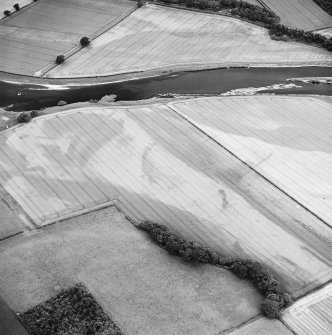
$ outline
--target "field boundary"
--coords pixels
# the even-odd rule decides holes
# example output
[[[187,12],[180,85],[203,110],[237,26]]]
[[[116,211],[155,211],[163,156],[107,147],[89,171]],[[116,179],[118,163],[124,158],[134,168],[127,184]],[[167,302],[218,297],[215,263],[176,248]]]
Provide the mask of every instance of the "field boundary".
[[[271,180],[255,169],[255,167],[250,165],[250,164],[240,158],[232,151],[228,148],[217,141],[213,137],[208,134],[197,125],[191,121],[185,116],[181,113],[178,112],[173,108],[171,103],[167,106],[178,115],[198,130],[204,134],[213,141],[225,150],[252,170],[269,183],[274,187],[284,194],[304,209],[323,223],[329,228],[331,228],[331,226],[322,218],[317,214],[308,208],[281,188],[271,181]]]

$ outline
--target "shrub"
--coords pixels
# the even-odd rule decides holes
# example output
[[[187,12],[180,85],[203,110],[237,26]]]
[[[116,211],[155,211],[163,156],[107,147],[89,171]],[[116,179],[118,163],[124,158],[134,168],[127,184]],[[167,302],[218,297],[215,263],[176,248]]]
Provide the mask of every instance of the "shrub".
[[[278,318],[280,315],[280,306],[278,302],[278,301],[265,298],[267,299],[264,299],[261,305],[261,310],[264,316],[268,317],[269,318]]]
[[[58,64],[58,65],[63,63],[65,60],[65,59],[64,55],[58,55],[56,58],[56,64]]]
[[[31,119],[32,118],[39,116],[38,115],[38,111],[34,110],[30,112]]]
[[[20,9],[20,7],[18,3],[17,3],[13,5],[14,9],[17,11],[21,10]]]
[[[31,116],[30,113],[24,112],[23,112],[19,114],[16,119],[18,123],[27,123],[31,120]]]
[[[3,12],[5,16],[10,16],[11,15],[11,11],[7,10],[6,10]]]
[[[90,44],[90,41],[88,37],[85,36],[81,38],[80,43],[82,47],[84,47]]]

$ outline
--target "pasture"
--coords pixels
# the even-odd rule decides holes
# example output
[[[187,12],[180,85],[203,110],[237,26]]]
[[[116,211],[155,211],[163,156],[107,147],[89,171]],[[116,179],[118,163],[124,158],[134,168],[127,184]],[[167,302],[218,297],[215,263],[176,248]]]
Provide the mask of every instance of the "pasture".
[[[23,236],[10,241],[3,241],[0,246],[1,288],[10,307],[17,312],[22,312],[56,295],[60,289],[65,289],[79,282],[83,283],[103,308],[126,334],[147,335],[213,335],[236,326],[258,315],[261,298],[250,283],[237,278],[227,270],[207,265],[193,266],[169,255],[157,246],[141,231],[137,229],[114,207],[106,209],[72,219],[55,226],[51,226],[31,236]]]
[[[55,1],[49,0],[41,0],[22,9],[18,12],[0,22],[0,55],[1,59],[0,70],[12,73],[25,74],[32,75],[39,72],[44,67],[54,62],[57,55],[65,53],[75,48],[79,47],[79,41],[81,37],[86,36],[92,38],[110,27],[127,14],[136,6],[135,2],[127,0],[114,0],[110,1],[102,0],[93,1],[83,0],[59,0]]]
[[[46,74],[50,77],[70,77],[101,76],[157,69],[162,70],[194,69],[225,66],[256,65],[273,66],[282,65],[316,65],[331,64],[332,58],[331,53],[322,49],[298,43],[276,41],[270,40],[267,29],[232,18],[151,5],[146,5],[137,10],[117,25],[94,40],[90,47],[75,54],[64,63]]]
[[[288,26],[308,31],[330,27],[332,24],[332,17],[327,13],[319,6],[312,0],[261,0],[266,5],[275,13],[280,17],[281,21],[280,23]]]
[[[88,107],[37,118],[25,125],[12,128],[0,135],[0,182],[24,209],[39,227],[73,214],[82,212],[116,199],[121,203],[127,214],[136,222],[147,219],[167,225],[187,238],[209,246],[222,254],[256,259],[270,266],[282,279],[292,294],[297,296],[332,278],[331,263],[331,231],[319,220],[262,177],[253,169],[243,163],[176,112],[176,103],[152,104],[132,106]],[[210,99],[203,99],[208,107],[212,104]],[[188,100],[187,105],[194,109],[194,103]],[[265,151],[258,156],[265,159]],[[240,100],[247,106],[249,100]],[[219,101],[229,101],[223,97]],[[201,100],[192,100],[198,104]]]

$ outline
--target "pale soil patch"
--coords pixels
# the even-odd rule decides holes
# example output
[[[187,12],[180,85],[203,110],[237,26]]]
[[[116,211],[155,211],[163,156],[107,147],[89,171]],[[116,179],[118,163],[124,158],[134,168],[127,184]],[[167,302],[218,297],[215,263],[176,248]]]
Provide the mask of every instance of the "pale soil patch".
[[[35,3],[21,10],[8,18],[0,22],[0,57],[1,59],[0,70],[13,73],[32,75],[48,65],[54,62],[57,55],[64,54],[76,47],[78,48],[80,38],[84,36],[91,38],[100,33],[119,18],[132,10],[136,5],[134,1],[106,0],[89,1],[87,0],[43,0]]]
[[[262,96],[258,97],[231,97],[223,99],[194,100],[183,103],[173,103],[172,107],[191,121],[209,135],[278,186],[332,226],[332,156],[332,144],[330,136],[332,125],[331,104],[312,98],[273,97]]]
[[[225,333],[231,335],[293,335],[293,333],[289,330],[278,320],[272,320],[265,318],[260,318],[243,326],[242,326],[235,330]]]
[[[328,29],[324,29],[315,31],[315,32],[328,37],[332,37],[332,28],[326,28]],[[332,26],[332,21],[331,24]]]
[[[119,212],[112,207],[107,209],[72,219],[29,236],[25,236],[0,244],[0,266],[3,270],[0,277],[1,289],[9,305],[16,311],[24,311],[55,295],[59,289],[68,287],[78,282],[82,282],[112,318],[126,334],[176,335],[181,334],[195,335],[208,334],[214,335],[248,320],[258,314],[261,298],[249,282],[240,280],[226,270],[207,265],[193,266],[183,262],[179,259],[171,256],[154,244],[143,232],[138,230]]]
[[[331,283],[323,288],[301,299],[286,310],[283,314],[283,320],[296,334],[311,335],[330,335],[332,332],[332,285]]]
[[[147,105],[121,106],[94,106],[35,118],[28,124],[12,128],[0,135],[0,180],[4,186],[30,215],[39,226],[50,220],[56,220],[62,216],[103,204],[113,199],[119,199],[135,221],[150,219],[166,225],[192,240],[196,240],[223,254],[256,259],[272,267],[284,281],[288,289],[296,296],[302,294],[331,278],[331,230],[316,218],[294,202],[251,169],[191,125],[166,105],[151,103]]]
[[[308,31],[328,27],[332,25],[332,17],[319,6],[312,0],[262,0],[270,9],[280,17],[281,21],[280,23],[291,27],[294,27]]]
[[[171,69],[204,67],[260,65],[268,66],[283,65],[298,65],[331,64],[332,58],[331,54],[326,50],[297,43],[275,41],[271,40],[266,29],[236,19],[220,16],[170,8],[147,5],[137,10],[119,24],[97,38],[92,44],[90,48],[81,51],[69,58],[67,62],[50,71],[47,75],[51,77],[101,76],[128,72],[143,71],[154,69]]]

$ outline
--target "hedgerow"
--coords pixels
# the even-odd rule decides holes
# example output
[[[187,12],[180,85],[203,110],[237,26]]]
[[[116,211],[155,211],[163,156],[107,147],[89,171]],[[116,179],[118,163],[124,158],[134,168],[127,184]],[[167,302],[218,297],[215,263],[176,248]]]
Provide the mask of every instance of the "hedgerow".
[[[180,257],[185,261],[198,264],[199,263],[209,264],[227,269],[240,278],[250,280],[252,283],[264,297],[261,307],[262,313],[269,318],[278,318],[281,309],[287,306],[291,303],[291,298],[283,286],[274,276],[268,268],[256,261],[251,260],[226,257],[220,257],[210,248],[204,247],[197,243],[192,241],[187,241],[164,226],[148,221],[144,221],[138,225],[138,228],[147,232],[156,243],[172,255]]]
[[[102,309],[90,293],[80,284],[78,284],[67,290],[61,292],[55,297],[31,309],[19,316],[22,321],[31,335],[98,335],[125,335],[120,329]]]

